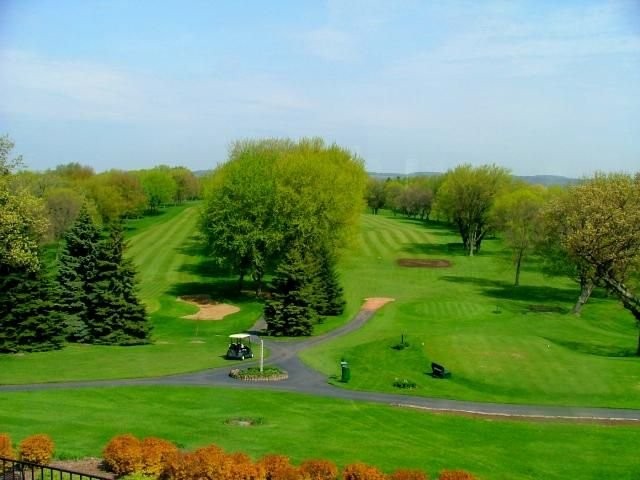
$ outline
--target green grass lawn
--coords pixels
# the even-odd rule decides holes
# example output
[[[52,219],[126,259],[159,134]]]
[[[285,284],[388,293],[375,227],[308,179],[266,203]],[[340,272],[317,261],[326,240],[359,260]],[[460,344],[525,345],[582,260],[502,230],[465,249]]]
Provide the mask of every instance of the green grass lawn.
[[[120,347],[69,345],[60,351],[19,355],[0,355],[0,384],[9,384],[74,380],[145,377],[200,370],[222,365],[228,362],[221,357],[226,351],[228,334],[246,330],[260,317],[262,306],[249,296],[237,296],[232,289],[235,280],[219,270],[202,254],[196,227],[198,212],[197,203],[167,208],[162,214],[131,221],[127,225],[129,248],[127,254],[135,261],[141,282],[140,295],[149,310],[154,329],[152,346]],[[179,318],[197,311],[196,307],[176,300],[180,294],[207,293],[215,299],[240,305],[241,311],[220,321],[195,321]]]
[[[82,389],[0,394],[0,426],[17,442],[32,433],[47,432],[55,440],[58,457],[69,458],[99,456],[108,439],[115,435],[130,432],[140,437],[157,436],[171,440],[186,449],[215,443],[230,451],[243,451],[255,458],[267,453],[285,453],[296,463],[309,458],[328,458],[342,465],[357,461],[371,463],[388,472],[400,467],[425,469],[433,479],[442,468],[464,468],[486,479],[582,479],[636,479],[640,477],[637,449],[640,439],[640,430],[635,426],[604,426],[584,424],[536,423],[481,419],[435,414],[387,406],[283,393],[190,387],[133,387],[125,388]],[[262,424],[252,427],[229,426],[225,421],[239,417],[262,419]]]
[[[306,363],[330,376],[337,373],[339,362],[344,356],[351,364],[352,378],[348,388],[398,392],[392,385],[396,378],[413,380],[419,386],[408,394],[499,402],[629,407],[640,408],[640,358],[633,356],[638,334],[633,318],[616,301],[597,291],[579,318],[568,313],[579,292],[576,285],[568,279],[543,277],[536,262],[525,263],[520,287],[512,287],[514,269],[499,240],[484,241],[481,254],[470,259],[460,251],[458,235],[447,227],[383,215],[364,215],[360,245],[344,257],[342,271],[350,312],[354,312],[363,298],[373,296],[394,297],[396,301],[385,306],[360,331],[303,353]],[[396,263],[397,258],[434,258],[451,260],[453,267],[432,269],[399,267]],[[454,372],[450,380],[437,380],[426,375],[432,360],[442,364]],[[407,336],[410,347],[404,350],[392,349],[400,340],[401,333]],[[530,306],[542,306],[563,311],[543,313],[530,311]]]

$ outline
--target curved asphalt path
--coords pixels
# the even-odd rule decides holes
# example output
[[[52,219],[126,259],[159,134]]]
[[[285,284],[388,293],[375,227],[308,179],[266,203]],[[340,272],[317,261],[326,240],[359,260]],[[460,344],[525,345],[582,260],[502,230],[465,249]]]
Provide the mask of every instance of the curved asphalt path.
[[[350,323],[323,335],[296,342],[282,342],[265,340],[264,343],[271,353],[268,363],[277,365],[287,371],[290,377],[286,380],[277,382],[249,382],[236,380],[229,377],[229,366],[192,373],[139,379],[105,380],[33,384],[21,385],[0,385],[0,392],[97,387],[168,385],[185,386],[220,386],[243,389],[265,389],[300,393],[351,400],[365,401],[414,408],[478,416],[517,418],[535,420],[553,420],[582,421],[604,423],[630,423],[640,425],[640,409],[624,409],[489,403],[403,395],[364,391],[354,391],[333,386],[327,383],[326,376],[304,365],[298,356],[300,351],[349,333],[361,327],[376,311],[361,310]],[[253,328],[252,333],[258,335],[265,326],[261,319]],[[242,363],[246,366],[257,365],[257,360]]]

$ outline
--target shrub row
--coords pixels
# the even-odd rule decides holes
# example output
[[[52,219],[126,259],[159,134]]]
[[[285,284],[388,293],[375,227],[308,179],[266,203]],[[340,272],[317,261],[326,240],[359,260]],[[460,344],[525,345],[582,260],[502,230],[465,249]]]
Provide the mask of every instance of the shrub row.
[[[28,437],[21,441],[18,448],[18,455],[19,459],[24,461],[42,464],[47,464],[52,458],[55,446],[50,437],[44,434],[37,434]],[[16,454],[13,448],[11,439],[8,434],[0,434],[0,457],[11,459],[17,459]]]
[[[118,475],[146,475],[167,480],[337,480],[341,478],[345,480],[427,480],[427,474],[418,470],[400,469],[389,475],[383,473],[375,467],[362,463],[355,463],[345,466],[340,477],[337,466],[330,461],[317,459],[304,461],[298,466],[292,465],[289,458],[283,455],[269,454],[254,462],[245,453],[228,453],[218,446],[212,445],[189,452],[182,452],[174,445],[164,440],[155,438],[147,438],[141,441],[132,435],[128,434],[114,437],[106,446],[103,453],[103,459],[108,468]],[[475,476],[463,471],[442,471],[437,480],[476,480]]]

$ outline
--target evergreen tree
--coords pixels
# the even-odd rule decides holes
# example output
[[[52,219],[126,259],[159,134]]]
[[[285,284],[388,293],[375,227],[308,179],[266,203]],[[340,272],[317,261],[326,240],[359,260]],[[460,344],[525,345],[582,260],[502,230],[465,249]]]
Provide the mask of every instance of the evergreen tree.
[[[61,348],[63,340],[63,317],[58,312],[58,306],[54,303],[57,296],[56,285],[44,274],[39,269],[34,271],[23,267],[10,266],[3,263],[0,267],[0,352],[7,353],[44,351]]]
[[[342,314],[344,310],[346,302],[345,303],[343,289],[340,283],[338,274],[335,268],[335,261],[329,251],[325,249],[319,260],[319,269],[318,280],[322,294],[323,301],[317,305],[318,314],[325,316],[333,316]]]
[[[269,333],[275,336],[300,336],[312,334],[313,325],[320,320],[316,308],[318,301],[317,283],[313,280],[317,277],[317,271],[314,271],[314,262],[298,248],[293,247],[286,255],[276,270],[276,274],[272,282],[272,298],[266,303],[264,313]]]
[[[112,225],[109,238],[100,243],[97,253],[96,274],[91,290],[90,298],[91,302],[88,311],[87,323],[89,335],[93,343],[106,344],[131,345],[149,343],[150,327],[144,306],[137,297],[135,289],[135,269],[131,261],[123,257],[124,242],[121,224]]]
[[[89,213],[87,207],[83,206],[74,224],[64,236],[64,246],[59,261],[59,267],[57,279],[60,287],[60,295],[63,312],[65,316],[66,332],[67,337],[70,341],[81,342],[90,342],[91,338],[87,325],[87,321],[92,301],[90,297],[96,275],[97,252],[100,234]]]

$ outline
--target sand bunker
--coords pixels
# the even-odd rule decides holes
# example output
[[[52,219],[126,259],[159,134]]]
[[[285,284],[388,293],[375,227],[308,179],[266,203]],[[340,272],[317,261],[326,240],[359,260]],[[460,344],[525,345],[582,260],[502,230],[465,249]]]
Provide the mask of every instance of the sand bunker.
[[[241,311],[238,307],[229,304],[221,303],[212,300],[209,295],[202,294],[198,295],[190,295],[179,297],[177,298],[180,300],[195,306],[199,308],[199,311],[195,314],[184,316],[181,318],[197,320],[221,320],[226,316]]]
[[[444,268],[451,267],[452,263],[448,260],[440,259],[411,259],[403,258],[397,260],[398,265],[406,267],[423,268]]]
[[[373,297],[371,298],[365,298],[365,302],[362,307],[362,310],[374,311],[380,308],[386,304],[395,300],[394,298],[378,297]]]

